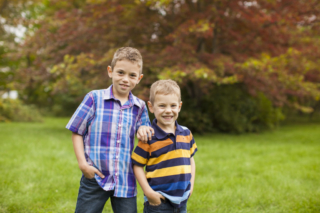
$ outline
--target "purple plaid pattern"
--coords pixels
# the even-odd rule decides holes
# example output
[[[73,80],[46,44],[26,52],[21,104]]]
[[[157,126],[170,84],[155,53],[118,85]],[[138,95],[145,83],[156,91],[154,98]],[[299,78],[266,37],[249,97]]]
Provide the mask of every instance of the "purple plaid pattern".
[[[137,195],[136,187],[136,183],[132,167],[131,154],[134,147],[134,141],[135,133],[141,125],[150,126],[150,122],[147,109],[144,102],[136,97],[130,92],[128,101],[122,107],[119,100],[114,97],[111,85],[108,89],[100,90],[95,90],[88,93],[68,123],[66,128],[73,132],[83,136],[85,156],[88,163],[101,171],[105,176],[104,180],[95,174],[95,178],[100,186],[107,191],[114,190],[114,196],[119,197],[133,197]]]

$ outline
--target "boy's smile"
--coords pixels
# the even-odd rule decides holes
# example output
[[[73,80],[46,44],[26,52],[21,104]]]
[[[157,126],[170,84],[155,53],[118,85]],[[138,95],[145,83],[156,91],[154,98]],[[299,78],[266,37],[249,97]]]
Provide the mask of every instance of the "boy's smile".
[[[120,60],[122,61],[117,61],[115,66],[113,70],[109,65],[108,70],[108,74],[111,79],[112,77],[113,88],[113,92],[114,96],[122,102],[122,101],[126,101],[128,98],[129,92],[139,83],[143,76],[144,75],[140,74],[140,69],[137,63],[132,63],[131,61],[125,60]]]
[[[175,121],[177,120],[179,112],[180,112],[182,104],[182,102],[179,102],[179,98],[174,94],[170,94],[166,95],[162,94],[156,94],[155,99],[153,105],[149,101],[148,104],[150,112],[154,113],[155,116],[157,120],[157,125],[166,132],[170,132],[174,133],[175,127]]]

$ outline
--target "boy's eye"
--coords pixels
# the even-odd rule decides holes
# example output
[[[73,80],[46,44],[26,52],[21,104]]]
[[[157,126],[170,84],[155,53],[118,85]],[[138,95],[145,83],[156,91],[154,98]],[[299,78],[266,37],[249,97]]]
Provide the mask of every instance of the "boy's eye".
[[[123,74],[125,72],[121,71],[118,71],[119,74]]]
[[[173,108],[177,106],[175,105],[171,105],[172,108],[173,106]]]
[[[129,75],[132,77],[136,77],[136,75],[134,74]]]

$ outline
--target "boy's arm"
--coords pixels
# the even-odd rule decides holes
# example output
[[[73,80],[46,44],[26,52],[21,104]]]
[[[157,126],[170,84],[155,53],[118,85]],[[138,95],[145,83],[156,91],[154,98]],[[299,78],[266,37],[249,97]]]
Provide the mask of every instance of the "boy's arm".
[[[195,177],[195,173],[196,167],[195,162],[193,157],[192,156],[190,160],[191,162],[191,178],[190,182],[191,182],[190,192],[190,196],[192,195],[194,186]]]
[[[165,199],[161,194],[156,192],[152,189],[148,183],[144,172],[143,167],[137,165],[133,165],[133,169],[135,176],[139,183],[151,206],[152,205],[160,205],[161,203],[161,199]]]
[[[136,124],[137,136],[138,139],[144,143],[147,143],[148,139],[150,140],[152,139],[152,135],[154,135],[154,131],[152,127],[150,127],[151,125],[149,117],[147,108],[144,102],[141,110],[142,110],[138,120]]]
[[[94,178],[95,173],[96,174],[100,176],[102,178],[104,178],[104,176],[99,170],[94,167],[89,165],[86,161],[84,151],[83,140],[82,136],[77,134],[73,132],[72,134],[72,138],[74,150],[78,163],[79,167],[83,174],[86,178],[90,179]]]

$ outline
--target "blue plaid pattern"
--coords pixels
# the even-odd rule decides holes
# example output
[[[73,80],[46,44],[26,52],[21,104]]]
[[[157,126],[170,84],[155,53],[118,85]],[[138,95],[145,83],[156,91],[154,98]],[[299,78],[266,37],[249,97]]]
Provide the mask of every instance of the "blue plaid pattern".
[[[136,183],[132,167],[131,154],[134,147],[134,141],[135,133],[141,125],[146,126],[150,126],[150,122],[145,102],[136,97],[130,92],[128,101],[122,106],[120,101],[113,96],[112,85],[108,89],[100,90],[95,90],[88,93],[68,123],[66,128],[73,132],[83,136],[85,156],[88,163],[101,171],[106,177],[102,179],[96,174],[95,178],[100,186],[107,191],[114,190],[114,197],[133,197],[137,195]]]

